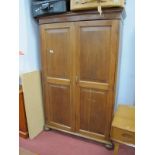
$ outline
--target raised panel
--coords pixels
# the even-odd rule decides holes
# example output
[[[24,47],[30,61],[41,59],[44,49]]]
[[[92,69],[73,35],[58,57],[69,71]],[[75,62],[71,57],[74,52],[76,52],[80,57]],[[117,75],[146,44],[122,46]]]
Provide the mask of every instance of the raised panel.
[[[54,122],[55,123],[60,124],[71,127],[71,120],[72,116],[71,112],[70,95],[70,88],[67,86],[56,85],[52,84],[53,85],[49,85],[49,102],[50,118],[50,122]]]
[[[81,88],[80,91],[80,129],[100,134],[104,134],[106,117],[106,113],[107,111],[105,105],[106,107],[107,99],[107,94],[106,92],[90,89]]]
[[[70,33],[69,28],[51,28],[46,30],[46,40],[47,64],[47,74],[49,77],[64,78],[69,78],[70,74],[70,69],[69,71],[70,63]]]
[[[108,83],[109,79],[110,56],[111,30],[111,26],[106,26],[102,25],[104,26],[81,26],[80,29],[80,80],[89,81],[99,82]]]

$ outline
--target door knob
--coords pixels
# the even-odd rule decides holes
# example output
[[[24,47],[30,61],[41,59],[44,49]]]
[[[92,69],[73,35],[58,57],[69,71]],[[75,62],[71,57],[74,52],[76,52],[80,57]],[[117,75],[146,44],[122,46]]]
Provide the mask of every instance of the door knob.
[[[55,52],[53,50],[49,50],[49,53],[53,54]]]
[[[79,81],[79,77],[77,75],[75,78],[76,83],[80,82]]]

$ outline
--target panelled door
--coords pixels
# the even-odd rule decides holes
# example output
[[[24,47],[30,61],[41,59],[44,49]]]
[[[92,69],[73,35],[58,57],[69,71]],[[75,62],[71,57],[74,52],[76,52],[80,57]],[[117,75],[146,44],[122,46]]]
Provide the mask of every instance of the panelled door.
[[[109,20],[105,21],[90,21],[78,22],[76,25],[76,69],[76,126],[76,130],[78,133],[91,138],[103,140],[104,139],[108,139],[109,135],[110,128],[113,109],[114,99],[114,87],[116,64],[117,50],[117,44],[118,22]]]
[[[42,74],[44,90],[45,106],[45,116],[46,124],[56,128],[59,129],[70,131],[74,131],[75,121],[75,115],[72,94],[73,93],[72,82],[73,75],[72,68],[73,63],[72,60],[72,51],[73,53],[72,44],[72,40],[73,28],[72,23],[59,23],[55,24],[45,24],[41,26],[42,49],[42,63],[43,69],[42,67],[43,72]]]

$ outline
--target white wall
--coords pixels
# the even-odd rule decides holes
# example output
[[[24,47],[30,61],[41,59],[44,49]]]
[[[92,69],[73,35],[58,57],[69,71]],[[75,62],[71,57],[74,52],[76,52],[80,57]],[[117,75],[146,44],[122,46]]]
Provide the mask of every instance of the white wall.
[[[135,35],[134,8],[134,0],[127,0],[126,9],[126,14],[127,14],[126,18],[124,22],[123,39],[122,57],[121,62],[120,75],[118,92],[118,96],[117,103],[132,104],[134,104],[135,100],[135,48],[135,38],[134,33]],[[19,37],[20,41],[20,45],[19,49],[23,51],[24,51],[25,55],[24,56],[20,56],[20,73],[27,72],[35,70],[39,70],[40,57],[39,56],[39,34],[38,25],[36,21],[32,18],[31,11],[31,0],[20,0],[20,10],[19,8],[20,16],[20,35]]]
[[[20,19],[19,24],[19,50],[24,52],[24,56],[20,56],[19,59],[19,73],[21,74],[27,72],[33,71],[35,70],[39,70],[40,66],[39,47],[39,27],[37,22],[33,18],[31,12],[31,0],[20,0],[19,3],[19,16],[20,14],[19,21]]]
[[[117,102],[118,104],[121,103],[134,105],[135,101],[135,17],[134,19],[135,11],[135,1],[133,0],[127,0],[126,9],[126,18],[124,22],[123,33],[123,40],[122,38],[123,43],[121,61],[120,76],[119,81],[118,98]]]

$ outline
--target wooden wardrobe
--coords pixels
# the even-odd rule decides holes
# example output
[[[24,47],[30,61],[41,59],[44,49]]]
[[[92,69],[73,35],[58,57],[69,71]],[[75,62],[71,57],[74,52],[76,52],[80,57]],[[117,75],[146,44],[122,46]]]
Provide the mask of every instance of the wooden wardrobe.
[[[43,93],[44,99],[45,121],[46,122],[45,127],[51,128],[83,137],[108,144],[110,144],[109,134],[110,134],[111,123],[114,109],[118,64],[121,41],[121,30],[124,13],[123,9],[105,9],[101,17],[97,11],[77,12],[39,18],[41,42],[42,77]]]

